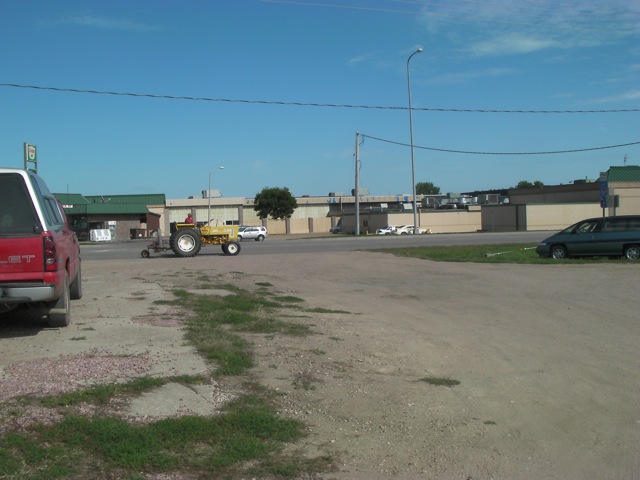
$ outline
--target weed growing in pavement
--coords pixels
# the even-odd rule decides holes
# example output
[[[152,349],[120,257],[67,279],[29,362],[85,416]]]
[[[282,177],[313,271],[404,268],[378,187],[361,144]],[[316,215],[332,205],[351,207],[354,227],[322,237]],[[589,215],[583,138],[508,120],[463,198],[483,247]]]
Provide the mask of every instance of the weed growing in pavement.
[[[296,375],[293,381],[294,388],[298,389],[311,390],[315,390],[315,385],[314,387],[313,382],[317,380],[310,373],[306,372],[301,372],[297,375]]]
[[[138,394],[155,387],[163,385],[171,380],[149,377],[142,377],[127,383],[107,385],[98,385],[77,391],[45,396],[39,399],[40,405],[50,408],[69,406],[76,405],[81,403],[104,404],[108,403],[115,395],[122,394]]]
[[[297,297],[281,296],[266,298],[246,291],[234,286],[225,285],[221,287],[233,291],[235,295],[223,296],[195,295],[180,289],[172,291],[177,300],[173,301],[161,301],[157,303],[178,305],[193,311],[196,315],[189,317],[186,321],[187,332],[186,337],[204,357],[218,365],[217,373],[223,375],[240,375],[253,366],[252,350],[249,342],[241,337],[238,333],[250,333],[299,335],[307,335],[311,333],[311,328],[303,324],[288,322],[276,317],[277,309],[289,306],[290,303],[299,303],[305,301]]]
[[[100,478],[110,476],[132,480],[142,480],[161,473],[180,472],[210,478],[269,477],[288,478],[304,476],[311,478],[331,467],[332,459],[327,456],[309,459],[297,454],[283,455],[284,443],[294,442],[304,435],[304,425],[300,421],[280,418],[269,400],[276,395],[259,386],[247,386],[251,392],[227,404],[218,415],[211,417],[188,416],[161,420],[153,423],[133,424],[119,418],[100,415],[85,417],[74,413],[80,405],[108,405],[116,397],[128,398],[170,382],[193,384],[208,381],[198,375],[166,378],[145,377],[123,384],[99,385],[72,392],[38,398],[20,398],[14,406],[18,415],[30,406],[56,409],[64,419],[53,425],[42,425],[0,436],[0,478],[28,479],[39,478]],[[174,290],[175,300],[155,303],[181,306],[194,312],[185,319],[187,338],[205,358],[219,366],[216,372],[221,375],[240,375],[253,365],[251,344],[241,333],[304,335],[311,334],[311,327],[277,319],[278,309],[303,300],[290,297],[263,298],[230,285],[220,287],[236,294],[227,296],[195,295],[184,290]],[[312,376],[306,374],[296,377],[295,388],[314,389]]]
[[[351,313],[343,310],[336,310],[328,309],[320,307],[314,307],[316,308],[305,309],[305,312],[313,313],[332,314],[348,314]]]
[[[443,377],[437,377],[428,376],[419,380],[429,384],[437,386],[441,386],[452,387],[460,384],[460,381]]]
[[[86,417],[70,415],[55,425],[37,427],[25,432],[9,434],[0,439],[0,478],[28,479],[33,478],[96,478],[103,475],[116,478],[148,478],[149,474],[177,471],[206,473],[208,478],[231,478],[234,473],[242,475],[243,470],[250,468],[249,476],[281,475],[289,477],[323,470],[331,463],[329,458],[306,460],[284,456],[279,453],[284,443],[296,441],[304,435],[304,425],[297,420],[279,418],[274,408],[263,399],[253,395],[245,395],[226,405],[220,416],[208,417],[188,416],[161,420],[150,424],[131,424],[121,419],[101,416]]]
[[[304,299],[298,297],[292,296],[277,296],[272,298],[277,302],[288,303],[300,303],[304,302]]]

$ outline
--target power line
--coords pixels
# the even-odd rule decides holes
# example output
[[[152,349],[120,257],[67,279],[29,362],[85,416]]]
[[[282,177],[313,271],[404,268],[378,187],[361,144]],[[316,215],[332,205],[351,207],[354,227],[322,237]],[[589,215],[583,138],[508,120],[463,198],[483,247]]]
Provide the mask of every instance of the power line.
[[[166,95],[143,93],[121,92],[80,89],[6,83],[0,83],[0,87],[28,89],[59,92],[114,96],[121,96],[156,99],[188,101],[234,103],[289,106],[312,107],[337,108],[364,109],[393,110],[407,110],[409,107],[399,106],[385,106],[344,104],[297,102],[239,99]],[[511,114],[580,114],[611,113],[638,113],[640,109],[579,110],[510,110],[488,109],[465,109],[412,107],[413,111],[443,112],[452,113],[488,113]]]
[[[532,152],[491,152],[469,151],[435,148],[434,147],[414,146],[414,148],[449,153],[453,153],[475,155],[545,155],[562,154],[582,152],[610,149],[640,144],[640,141],[622,144],[588,148],[554,151]],[[375,137],[369,135],[361,134],[363,138],[370,138],[370,139],[391,144],[403,146],[410,146],[409,144]]]

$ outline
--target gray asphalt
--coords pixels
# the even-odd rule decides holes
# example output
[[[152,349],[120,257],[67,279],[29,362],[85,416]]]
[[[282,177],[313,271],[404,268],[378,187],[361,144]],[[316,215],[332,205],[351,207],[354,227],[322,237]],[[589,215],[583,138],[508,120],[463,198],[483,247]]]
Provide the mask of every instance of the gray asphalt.
[[[427,246],[495,244],[509,244],[514,243],[535,245],[554,232],[538,231],[534,232],[490,232],[451,234],[384,236],[373,235],[356,237],[348,235],[309,234],[291,235],[272,235],[263,242],[247,240],[241,242],[241,255],[272,255],[310,253],[342,252],[381,248]],[[82,258],[87,260],[142,259],[140,253],[152,243],[154,239],[119,241],[81,245]],[[220,246],[204,245],[199,255],[223,255]],[[151,258],[159,256],[174,256],[172,250],[168,249],[159,253],[151,252]]]

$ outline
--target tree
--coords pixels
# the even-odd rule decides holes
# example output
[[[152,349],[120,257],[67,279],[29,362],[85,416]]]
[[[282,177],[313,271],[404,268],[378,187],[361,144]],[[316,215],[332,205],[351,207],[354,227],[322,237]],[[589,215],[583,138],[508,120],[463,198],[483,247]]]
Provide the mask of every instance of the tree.
[[[254,209],[257,213],[259,218],[263,220],[270,216],[274,220],[290,218],[297,207],[297,202],[287,187],[265,187],[262,191],[257,194],[254,199]]]
[[[429,195],[436,195],[441,193],[440,187],[436,186],[431,182],[420,182],[416,184],[416,194]]]
[[[543,182],[537,180],[532,183],[528,181],[523,180],[519,182],[518,183],[516,187],[517,188],[525,188],[538,187],[540,188],[544,186]]]

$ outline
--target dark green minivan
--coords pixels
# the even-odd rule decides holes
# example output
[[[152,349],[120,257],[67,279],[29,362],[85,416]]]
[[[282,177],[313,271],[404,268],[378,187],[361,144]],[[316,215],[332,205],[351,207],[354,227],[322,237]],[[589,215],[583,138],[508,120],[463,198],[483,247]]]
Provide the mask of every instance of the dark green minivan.
[[[560,259],[572,256],[622,256],[632,260],[640,259],[640,216],[629,215],[625,216],[602,217],[587,219],[581,221],[544,240],[537,246],[536,251],[540,256]]]

